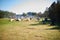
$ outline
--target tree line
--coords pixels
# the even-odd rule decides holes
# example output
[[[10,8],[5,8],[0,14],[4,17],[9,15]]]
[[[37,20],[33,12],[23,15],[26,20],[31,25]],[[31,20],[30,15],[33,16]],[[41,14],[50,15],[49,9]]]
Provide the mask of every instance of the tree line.
[[[16,15],[15,13],[6,11],[0,10],[0,18],[11,18]]]
[[[57,1],[57,3],[55,2],[53,2],[49,8],[47,9],[49,10],[44,10],[46,11],[42,14],[40,11],[39,13],[33,12],[29,12],[21,14],[24,16],[24,17],[28,15],[29,17],[31,15],[35,17],[44,17],[45,18],[46,17],[50,19],[51,21],[51,25],[60,25],[60,1]],[[4,11],[0,10],[0,18],[14,18],[14,17],[16,14],[12,12]]]
[[[51,25],[60,25],[60,1],[57,1],[57,3],[55,2],[53,2],[51,6],[50,6],[48,11],[49,13],[48,17],[51,19]]]
[[[42,13],[40,11],[39,13],[33,12],[29,12],[21,14],[25,17],[26,16],[31,16],[38,17],[42,17]]]

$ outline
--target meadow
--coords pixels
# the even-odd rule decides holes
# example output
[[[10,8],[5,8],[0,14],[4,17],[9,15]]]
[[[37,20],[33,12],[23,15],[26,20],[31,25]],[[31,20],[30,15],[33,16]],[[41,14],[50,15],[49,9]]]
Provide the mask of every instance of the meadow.
[[[10,22],[9,19],[3,18],[5,19],[0,19],[0,40],[60,40],[60,29],[52,29],[56,26],[51,26],[48,24],[43,24],[40,22],[34,21],[36,20],[26,21],[19,21],[21,22],[17,21]]]

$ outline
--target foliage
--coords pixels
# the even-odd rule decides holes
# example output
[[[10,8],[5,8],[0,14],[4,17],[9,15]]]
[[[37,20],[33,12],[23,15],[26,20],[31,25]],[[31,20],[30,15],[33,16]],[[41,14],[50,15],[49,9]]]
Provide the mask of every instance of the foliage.
[[[5,11],[0,10],[0,18],[8,18],[13,16],[17,14],[11,12]]]
[[[48,15],[51,20],[51,24],[53,25],[57,24],[60,25],[60,3],[58,1],[57,3],[53,2],[53,3],[49,8],[49,15]]]

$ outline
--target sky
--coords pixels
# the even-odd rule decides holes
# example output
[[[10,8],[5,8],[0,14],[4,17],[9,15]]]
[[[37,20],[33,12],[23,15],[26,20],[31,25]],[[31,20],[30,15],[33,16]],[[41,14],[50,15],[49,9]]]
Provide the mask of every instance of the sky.
[[[31,12],[38,12],[36,13],[41,12],[43,13],[46,9],[46,7],[50,7],[51,4],[55,1],[57,0],[0,0],[0,10],[9,11],[9,12],[13,12],[17,14],[22,14],[24,11],[24,13]]]

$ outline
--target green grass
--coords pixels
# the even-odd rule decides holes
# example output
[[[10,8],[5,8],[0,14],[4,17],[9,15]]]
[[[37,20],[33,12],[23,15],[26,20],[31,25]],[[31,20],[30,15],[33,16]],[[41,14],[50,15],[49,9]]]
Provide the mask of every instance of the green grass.
[[[51,26],[48,24],[43,24],[40,22],[41,23],[34,21],[36,20],[26,21],[20,21],[22,22],[16,21],[10,22],[9,19],[0,19],[0,40],[60,40],[60,30],[56,29],[51,29],[55,27],[56,26]]]

